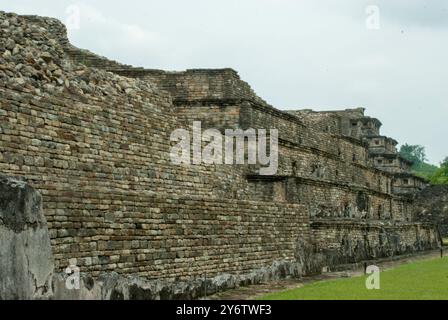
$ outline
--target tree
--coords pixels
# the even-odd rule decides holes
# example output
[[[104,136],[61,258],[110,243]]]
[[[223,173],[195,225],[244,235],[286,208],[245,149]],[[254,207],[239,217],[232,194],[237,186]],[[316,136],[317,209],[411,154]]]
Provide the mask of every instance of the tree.
[[[404,158],[413,161],[412,169],[413,173],[426,179],[431,180],[433,176],[439,168],[437,166],[427,163],[425,149],[422,145],[415,145],[403,144],[400,149],[400,155]]]
[[[405,144],[401,146],[400,151],[400,155],[404,157],[404,158],[414,162],[414,164],[418,164],[423,163],[427,160],[426,157],[425,149],[423,146],[419,145],[413,145]]]
[[[431,183],[436,184],[448,184],[448,157],[444,157],[446,158],[441,162],[440,168],[439,168],[431,175],[430,179]]]
[[[448,166],[448,156],[444,158],[444,159],[441,163],[441,167]]]
[[[434,175],[430,179],[433,184],[448,184],[448,165],[442,165],[441,168],[436,171]]]

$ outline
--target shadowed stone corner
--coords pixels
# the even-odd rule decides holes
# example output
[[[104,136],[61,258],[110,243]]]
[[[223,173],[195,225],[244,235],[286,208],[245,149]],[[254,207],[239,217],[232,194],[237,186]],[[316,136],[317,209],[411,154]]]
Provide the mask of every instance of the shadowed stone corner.
[[[42,197],[37,191],[19,179],[0,176],[0,295],[0,299],[40,299],[49,298],[52,294],[52,281],[54,265],[48,230],[45,217],[42,211]]]

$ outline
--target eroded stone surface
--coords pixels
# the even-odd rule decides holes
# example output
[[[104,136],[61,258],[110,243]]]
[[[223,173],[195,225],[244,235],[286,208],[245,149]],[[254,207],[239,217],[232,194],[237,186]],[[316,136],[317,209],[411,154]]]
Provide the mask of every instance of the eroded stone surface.
[[[437,224],[441,233],[442,237],[448,237],[448,186],[444,185],[439,185],[433,186],[427,188],[420,193],[416,195],[415,203],[416,203],[414,211],[415,219],[432,223]]]
[[[267,282],[291,277],[298,278],[302,275],[302,267],[300,263],[287,261],[278,261],[269,266],[258,269],[246,274],[237,275],[231,274],[222,274],[211,278],[201,277],[185,281],[151,280],[146,279],[136,276],[124,276],[114,272],[101,274],[97,279],[93,279],[88,274],[80,274],[80,288],[76,290],[68,290],[66,285],[67,275],[63,273],[56,274],[53,281],[55,289],[53,299],[60,300],[86,300],[174,300],[188,300],[202,298],[227,290],[243,286],[254,285]]]
[[[42,210],[42,199],[40,194],[23,181],[17,179],[0,176],[0,299],[34,299],[47,298],[52,295],[51,284],[54,266],[48,230]]]

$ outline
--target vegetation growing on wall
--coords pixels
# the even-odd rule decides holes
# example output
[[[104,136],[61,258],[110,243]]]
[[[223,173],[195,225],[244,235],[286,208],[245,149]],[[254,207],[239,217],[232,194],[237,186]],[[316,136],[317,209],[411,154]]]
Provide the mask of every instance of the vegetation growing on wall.
[[[440,167],[427,163],[425,147],[420,145],[415,145],[403,144],[400,149],[400,155],[409,160],[413,161],[412,170],[415,174],[427,179],[434,184],[448,184],[448,157],[445,158],[440,165]]]
[[[440,168],[436,170],[436,171],[431,178],[431,182],[434,184],[448,184],[448,157],[446,157],[442,163],[441,162]]]

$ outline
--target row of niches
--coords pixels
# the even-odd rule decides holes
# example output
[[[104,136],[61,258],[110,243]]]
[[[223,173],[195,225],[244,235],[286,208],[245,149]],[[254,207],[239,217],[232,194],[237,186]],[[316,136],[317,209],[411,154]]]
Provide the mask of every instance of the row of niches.
[[[395,201],[374,199],[364,192],[358,192],[356,196],[351,201],[347,200],[336,205],[330,203],[315,205],[311,203],[309,210],[311,218],[340,218],[351,219],[386,220],[402,220],[410,221],[411,217],[408,213],[408,209],[406,204],[400,201]]]
[[[385,193],[391,193],[392,189],[392,180],[385,177],[380,177],[374,178],[372,182],[365,174],[354,174],[353,168],[349,175],[347,172],[348,170],[342,166],[334,170],[334,169],[319,163],[312,163],[309,168],[308,173],[302,177],[312,178],[327,181],[333,181],[339,183],[352,184],[366,187],[366,188]],[[301,171],[299,170],[297,161],[292,161],[291,166],[291,175],[294,177],[301,177]],[[360,172],[364,169],[356,168]]]

